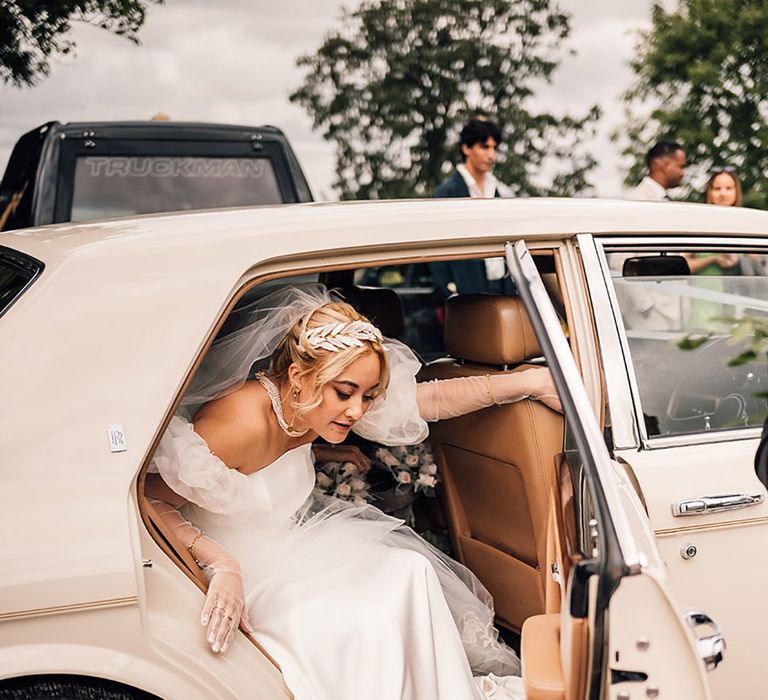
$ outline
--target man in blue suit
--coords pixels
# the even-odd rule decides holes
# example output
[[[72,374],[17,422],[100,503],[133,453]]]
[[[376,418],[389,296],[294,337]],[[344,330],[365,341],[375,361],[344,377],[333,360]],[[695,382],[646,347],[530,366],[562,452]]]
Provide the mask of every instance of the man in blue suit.
[[[440,184],[433,197],[467,197],[478,198],[499,196],[498,182],[492,172],[497,156],[497,146],[503,141],[500,131],[495,123],[489,120],[475,118],[469,121],[462,130],[460,137],[460,148],[463,161],[445,181]],[[504,288],[502,278],[504,270],[503,262],[499,259],[500,270],[488,271],[482,258],[473,260],[432,263],[430,267],[436,286],[447,296],[451,293],[468,293],[515,292]]]

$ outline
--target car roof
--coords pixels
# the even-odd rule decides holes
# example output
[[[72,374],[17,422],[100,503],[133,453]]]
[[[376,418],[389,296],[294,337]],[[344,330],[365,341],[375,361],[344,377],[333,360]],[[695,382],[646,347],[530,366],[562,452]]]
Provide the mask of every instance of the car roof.
[[[52,133],[59,137],[62,133],[69,137],[92,137],[132,139],[195,140],[206,140],[223,141],[230,140],[241,141],[254,134],[270,139],[284,141],[284,135],[279,128],[268,125],[242,125],[200,122],[189,122],[166,120],[157,120],[127,121],[90,121],[61,123],[55,122],[51,123]]]
[[[0,242],[48,262],[98,248],[103,259],[113,249],[123,261],[132,255],[143,257],[148,250],[186,258],[184,252],[215,246],[219,258],[230,257],[241,261],[251,247],[254,254],[287,255],[322,250],[365,248],[375,245],[390,246],[405,243],[467,241],[489,242],[523,236],[532,240],[566,237],[580,233],[613,234],[622,237],[644,234],[662,234],[687,237],[760,236],[768,234],[768,212],[751,209],[694,204],[591,199],[522,198],[477,200],[433,199],[315,203],[158,214],[91,222],[61,224],[3,233]]]

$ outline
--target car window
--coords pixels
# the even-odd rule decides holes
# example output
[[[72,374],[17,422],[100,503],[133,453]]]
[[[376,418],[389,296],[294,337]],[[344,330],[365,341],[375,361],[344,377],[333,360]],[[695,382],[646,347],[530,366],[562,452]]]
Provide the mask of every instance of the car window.
[[[272,162],[267,158],[180,157],[168,156],[100,156],[78,156],[75,166],[71,221],[81,221],[109,217],[181,210],[275,204],[283,201]]]
[[[404,329],[400,339],[414,349],[424,360],[429,361],[447,355],[443,342],[444,304],[449,295],[460,293],[478,293],[516,295],[515,287],[507,271],[503,256],[490,258],[416,263],[356,269],[354,277],[355,285],[392,288],[397,292],[403,307],[404,317]]]
[[[767,412],[765,394],[768,389],[768,375],[764,358],[744,355],[753,336],[749,330],[752,318],[758,324],[768,319],[768,256],[758,253],[745,254],[714,250],[664,255],[617,253],[608,255],[609,266],[637,385],[644,423],[648,436],[664,436],[761,426]]]
[[[44,266],[39,261],[10,249],[0,246],[0,317],[18,299],[39,274]]]

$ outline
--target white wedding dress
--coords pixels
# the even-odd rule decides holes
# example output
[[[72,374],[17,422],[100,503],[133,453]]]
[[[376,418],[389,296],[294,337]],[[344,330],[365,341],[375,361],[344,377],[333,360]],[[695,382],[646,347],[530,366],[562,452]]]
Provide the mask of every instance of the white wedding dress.
[[[242,568],[247,607],[256,638],[280,665],[285,681],[297,700],[478,700],[518,700],[524,697],[517,656],[496,637],[491,598],[479,581],[464,567],[437,551],[401,522],[370,506],[354,507],[333,499],[321,503],[311,499],[315,476],[309,444],[292,450],[250,476],[227,468],[210,450],[189,422],[175,416],[155,455],[155,464],[167,484],[190,502],[181,510],[190,521],[234,555]]]

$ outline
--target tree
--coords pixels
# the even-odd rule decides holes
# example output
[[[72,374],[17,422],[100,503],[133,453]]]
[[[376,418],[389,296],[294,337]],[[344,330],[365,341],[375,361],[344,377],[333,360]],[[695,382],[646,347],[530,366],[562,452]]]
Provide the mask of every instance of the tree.
[[[624,182],[634,185],[644,173],[642,160],[647,149],[659,137],[671,138],[683,144],[691,167],[686,181],[703,185],[706,173],[715,168],[733,167],[742,181],[746,204],[762,207],[768,206],[768,50],[768,6],[764,0],[681,0],[678,9],[668,11],[658,2],[653,5],[651,29],[640,34],[635,56],[631,64],[637,80],[624,96],[628,106],[626,131],[614,135],[627,140],[624,153],[633,163]],[[703,194],[687,184],[686,198],[702,200]]]
[[[45,2],[38,0],[0,0],[0,78],[6,83],[18,86],[33,85],[42,77],[49,75],[51,57],[57,54],[69,54],[75,47],[74,41],[67,38],[73,21],[86,22],[123,36],[133,43],[138,43],[137,34],[144,22],[148,4],[160,4],[164,0],[62,0]]]
[[[578,149],[579,140],[592,133],[600,111],[594,106],[582,117],[558,116],[530,107],[537,81],[549,81],[556,67],[558,46],[569,34],[569,16],[560,10],[555,0],[365,0],[356,11],[342,13],[340,29],[328,35],[316,53],[299,58],[298,65],[307,71],[302,85],[290,97],[306,109],[326,139],[336,142],[336,185],[343,198],[374,198],[428,196],[460,157],[458,138],[461,127],[469,118],[481,114],[496,120],[505,136],[495,174],[517,195],[572,194],[590,187],[587,178],[596,161]],[[549,185],[542,184],[543,169],[553,173]]]

